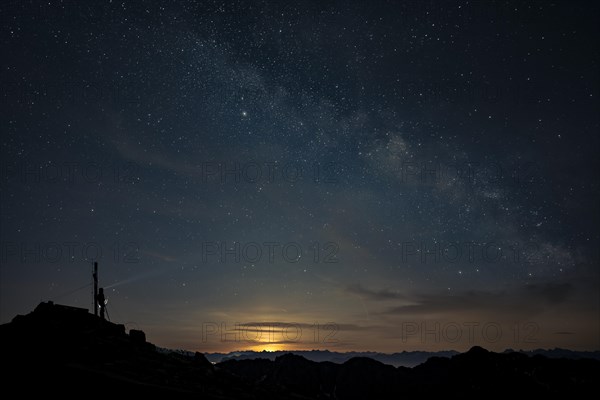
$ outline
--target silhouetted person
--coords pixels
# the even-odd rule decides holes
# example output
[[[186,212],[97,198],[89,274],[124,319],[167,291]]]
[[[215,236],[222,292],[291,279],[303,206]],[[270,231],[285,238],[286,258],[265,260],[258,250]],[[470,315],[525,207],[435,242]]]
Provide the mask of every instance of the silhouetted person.
[[[96,300],[100,308],[100,316],[103,321],[105,318],[105,308],[106,304],[103,288],[99,288],[99,291],[97,295],[97,299]]]

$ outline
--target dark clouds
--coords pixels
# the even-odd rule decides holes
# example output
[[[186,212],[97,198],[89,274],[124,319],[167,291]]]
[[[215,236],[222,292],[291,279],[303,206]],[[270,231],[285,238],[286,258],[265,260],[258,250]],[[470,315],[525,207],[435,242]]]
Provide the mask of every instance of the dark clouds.
[[[569,283],[547,283],[528,285],[508,290],[497,291],[479,290],[471,290],[454,293],[447,291],[440,293],[418,293],[404,294],[386,289],[374,290],[363,287],[359,284],[348,286],[345,290],[349,293],[357,295],[373,304],[372,314],[404,316],[427,318],[433,315],[465,315],[470,312],[506,317],[526,316],[530,317],[573,299],[574,286]],[[392,305],[398,302],[402,305]]]

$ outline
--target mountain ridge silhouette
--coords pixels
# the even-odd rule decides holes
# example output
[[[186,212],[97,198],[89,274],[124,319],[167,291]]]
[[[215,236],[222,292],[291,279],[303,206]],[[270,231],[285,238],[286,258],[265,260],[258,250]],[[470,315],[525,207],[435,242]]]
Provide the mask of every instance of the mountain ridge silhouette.
[[[327,350],[306,350],[257,351],[249,350],[239,350],[226,353],[204,353],[205,357],[214,364],[230,360],[238,360],[264,358],[272,360],[281,355],[289,353],[302,356],[310,361],[328,361],[341,364],[354,357],[367,357],[395,367],[413,367],[423,363],[431,357],[451,357],[462,352],[455,350],[427,351],[418,350],[387,353],[368,351],[363,352],[359,351],[338,352]],[[550,358],[564,358],[577,359],[588,358],[600,360],[600,351],[577,351],[560,348],[546,349],[539,348],[531,350],[522,350],[506,349],[500,353],[509,353],[516,352],[525,354],[530,356],[538,354]],[[163,348],[162,351],[175,351],[193,356],[193,352],[181,349],[176,350]]]
[[[112,396],[122,393],[183,398],[231,399],[236,398],[289,399],[293,398],[318,399],[329,398],[344,399],[375,398],[384,399],[410,395],[511,395],[517,390],[522,394],[538,395],[551,394],[573,395],[598,388],[597,378],[600,374],[600,361],[591,359],[551,359],[538,354],[531,356],[516,352],[496,353],[477,347],[451,357],[433,357],[413,368],[392,366],[367,357],[354,357],[340,364],[327,361],[316,362],[291,353],[280,355],[274,359],[228,360],[214,365],[201,353],[190,355],[173,352],[158,351],[156,346],[146,341],[144,333],[138,330],[125,331],[125,326],[103,320],[79,308],[48,303],[40,303],[32,313],[15,317],[10,323],[0,325],[0,348],[4,370],[8,371],[4,378],[4,390],[16,389],[22,394],[55,394],[80,397],[86,390],[95,395]]]

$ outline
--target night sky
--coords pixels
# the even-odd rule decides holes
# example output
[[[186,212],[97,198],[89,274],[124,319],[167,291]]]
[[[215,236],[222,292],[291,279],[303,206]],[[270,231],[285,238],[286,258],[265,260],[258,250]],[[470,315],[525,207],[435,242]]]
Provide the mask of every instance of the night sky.
[[[544,348],[600,349],[599,252],[599,124],[598,5],[585,2],[356,2],[352,1],[246,2],[12,1],[1,4],[1,215],[0,322],[4,323],[48,300],[92,310],[92,261],[99,261],[100,285],[106,290],[110,320],[147,332],[148,340],[160,346],[205,351],[313,349],[383,351],[465,349],[477,344],[492,350]]]

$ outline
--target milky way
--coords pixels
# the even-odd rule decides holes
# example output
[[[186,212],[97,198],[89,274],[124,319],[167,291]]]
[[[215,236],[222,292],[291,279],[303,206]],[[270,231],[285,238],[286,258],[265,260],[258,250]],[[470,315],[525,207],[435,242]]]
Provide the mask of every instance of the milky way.
[[[90,278],[93,260],[100,263],[100,285],[106,287],[111,320],[145,330],[150,341],[163,346],[205,351],[308,349],[399,351],[404,350],[466,349],[475,344],[492,349],[553,347],[599,349],[599,311],[598,62],[598,5],[536,2],[295,2],[169,3],[51,1],[2,4],[2,143],[0,314],[2,324],[33,309],[41,299],[92,309]]]

